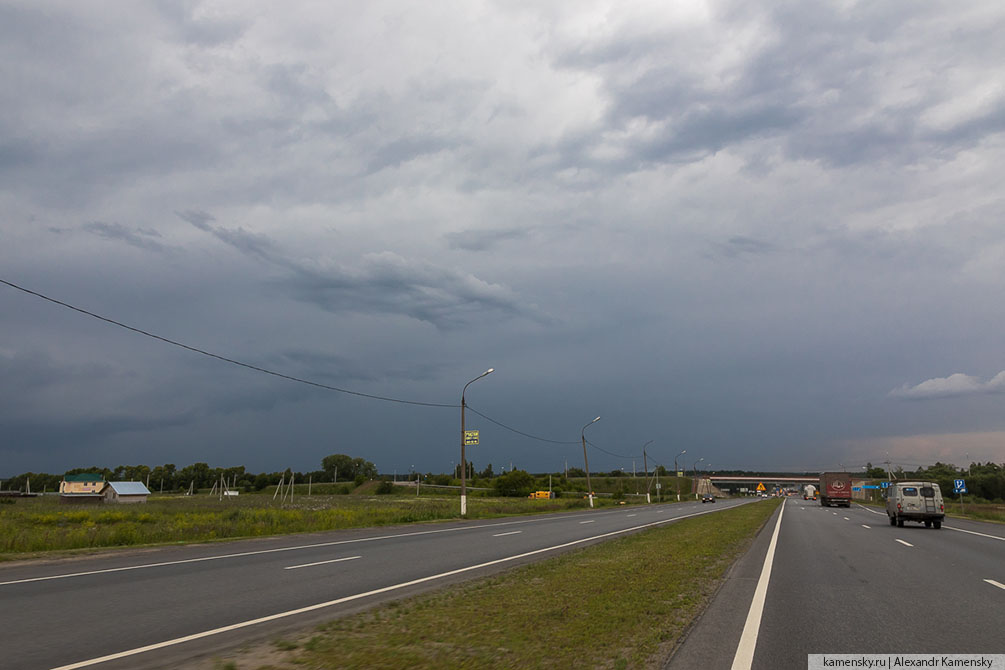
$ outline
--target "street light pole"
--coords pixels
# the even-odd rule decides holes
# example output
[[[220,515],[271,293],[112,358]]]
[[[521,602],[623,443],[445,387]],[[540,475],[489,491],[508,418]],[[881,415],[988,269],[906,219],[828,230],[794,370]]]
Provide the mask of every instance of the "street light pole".
[[[698,463],[704,461],[704,458],[701,458],[693,464],[693,478],[695,483],[695,487],[696,499],[698,499],[697,472],[696,468]]]
[[[585,425],[581,431],[581,436],[584,455],[584,461],[587,483],[589,504],[591,508],[594,508],[592,487],[590,481],[590,477],[585,438],[585,429],[594,423],[600,420],[600,415],[593,420]]]
[[[676,486],[677,494],[677,501],[680,502],[680,493],[679,470],[677,460],[681,455],[686,454],[686,450],[684,450],[675,456],[674,465],[674,471]]]
[[[460,513],[462,517],[466,516],[467,511],[466,496],[466,477],[465,442],[465,410],[466,406],[465,395],[466,390],[469,385],[493,372],[495,368],[489,368],[488,370],[477,377],[468,382],[462,389],[461,412],[460,458],[461,470],[461,490]]]
[[[649,491],[650,484],[648,474],[646,447],[655,440],[651,440],[643,445],[643,450],[644,462],[645,474],[647,486],[647,504],[651,503],[650,490]]]

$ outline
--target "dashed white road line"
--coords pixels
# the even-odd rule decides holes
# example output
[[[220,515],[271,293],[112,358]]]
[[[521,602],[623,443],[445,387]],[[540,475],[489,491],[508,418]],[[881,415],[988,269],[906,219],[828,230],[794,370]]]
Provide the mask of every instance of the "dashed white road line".
[[[427,530],[332,541],[320,543],[214,555],[202,557],[133,565],[119,567],[53,575],[0,582],[0,586],[45,581],[119,572],[236,558],[349,544],[369,542],[399,538],[510,526],[538,522],[540,518],[482,524],[468,525],[449,528]],[[566,519],[574,515],[556,515],[547,521]],[[598,512],[597,514],[613,514],[615,510],[609,512]]]
[[[350,557],[347,557],[322,561],[306,564],[284,567],[284,570],[290,570],[315,566],[339,562],[354,560],[361,558],[361,556],[354,556]]]
[[[843,517],[845,521],[846,520],[850,520],[849,517]]]
[[[594,520],[585,520],[587,521],[582,521],[581,520],[580,525],[585,524],[593,523],[596,521]]]
[[[1005,584],[1003,584],[994,580],[988,579],[986,579],[982,580],[988,583],[1001,589],[1005,590]]]
[[[628,514],[627,517],[628,518],[634,517],[638,515],[634,514]]]
[[[326,608],[375,595],[402,589],[407,587],[477,570],[488,567],[585,543],[662,525],[683,519],[713,513],[709,511],[682,515],[671,519],[657,521],[568,542],[453,570],[336,599],[262,617],[137,648],[61,666],[52,670],[73,670],[185,643],[219,634]]]
[[[862,524],[862,527],[867,529],[871,529],[871,526],[864,524]]]
[[[495,534],[494,533],[493,537],[499,537],[517,534],[519,534],[523,532],[524,531],[511,531],[503,533]]]
[[[914,545],[900,539],[896,539],[895,541],[909,547],[913,547]]]

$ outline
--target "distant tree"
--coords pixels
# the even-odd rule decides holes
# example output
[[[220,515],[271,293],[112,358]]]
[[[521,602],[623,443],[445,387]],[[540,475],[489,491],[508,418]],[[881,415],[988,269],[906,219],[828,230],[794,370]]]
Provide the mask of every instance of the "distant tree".
[[[377,469],[374,464],[362,458],[354,458],[345,454],[334,454],[322,458],[321,465],[327,479],[334,479],[336,475],[341,479],[348,480],[355,480],[361,476],[364,481],[377,478]]]
[[[873,466],[871,462],[867,463],[866,470],[866,477],[872,479],[885,479],[887,476],[887,472],[883,467]]]
[[[478,477],[486,479],[490,479],[494,476],[492,464],[490,462],[483,471],[478,473]]]
[[[512,470],[493,479],[493,487],[498,495],[505,496],[528,496],[534,485],[534,479],[528,472],[521,470]]]
[[[582,469],[574,467],[568,469],[568,477],[572,478],[573,477],[579,478],[581,477],[585,477],[586,475],[585,471]]]

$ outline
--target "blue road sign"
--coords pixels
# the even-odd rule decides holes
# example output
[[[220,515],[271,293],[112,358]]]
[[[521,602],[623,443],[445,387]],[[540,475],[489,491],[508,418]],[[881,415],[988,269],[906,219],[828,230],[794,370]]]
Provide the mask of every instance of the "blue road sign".
[[[883,489],[888,488],[889,486],[889,482],[882,482],[881,485]]]
[[[966,487],[965,480],[963,479],[955,479],[954,482],[954,489],[965,489]]]
[[[858,491],[862,490],[862,487],[852,487],[853,492],[854,491]]]
[[[863,485],[862,488],[865,489],[877,489],[881,488],[880,486],[876,485]],[[885,483],[884,484],[883,488],[886,488]]]

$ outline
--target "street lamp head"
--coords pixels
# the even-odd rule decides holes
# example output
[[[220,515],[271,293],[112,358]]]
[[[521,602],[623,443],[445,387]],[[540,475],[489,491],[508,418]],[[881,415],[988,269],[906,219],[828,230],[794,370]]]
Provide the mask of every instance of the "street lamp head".
[[[483,372],[483,376],[491,373],[494,372],[494,368],[489,368],[484,374]]]
[[[591,424],[596,422],[600,420],[600,418],[602,417],[598,416],[593,420],[592,419]]]

